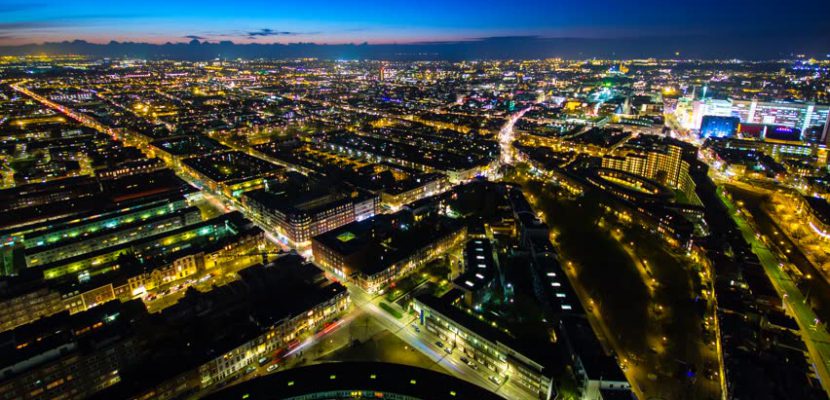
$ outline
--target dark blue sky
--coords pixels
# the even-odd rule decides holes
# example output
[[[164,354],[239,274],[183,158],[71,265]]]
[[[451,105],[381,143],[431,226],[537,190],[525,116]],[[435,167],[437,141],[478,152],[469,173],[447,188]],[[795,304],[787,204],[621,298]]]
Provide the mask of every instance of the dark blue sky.
[[[347,1],[325,0],[185,0],[127,0],[35,1],[1,0],[0,5],[0,45],[34,43],[80,39],[100,43],[112,40],[158,43],[187,41],[193,38],[215,41],[230,40],[236,43],[283,43],[304,42],[327,43],[406,43],[432,41],[472,40],[483,37],[532,35],[546,37],[610,38],[631,37],[671,37],[692,35],[776,37],[780,39],[805,37],[830,31],[830,0],[699,0],[695,1],[653,0],[630,1],[492,0],[463,1],[455,0],[367,0]]]

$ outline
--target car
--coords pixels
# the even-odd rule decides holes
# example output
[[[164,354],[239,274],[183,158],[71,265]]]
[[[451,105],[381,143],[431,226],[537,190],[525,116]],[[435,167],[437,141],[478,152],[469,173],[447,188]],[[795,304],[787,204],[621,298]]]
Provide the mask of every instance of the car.
[[[444,351],[448,354],[452,354],[452,349],[450,348],[444,348]]]
[[[437,341],[436,340],[435,345],[441,348],[445,347],[444,346],[443,342]]]
[[[492,375],[487,378],[492,382],[497,385],[501,384],[500,383],[499,379],[496,376]]]
[[[269,365],[267,369],[266,369],[269,373],[274,371],[279,368],[279,365],[277,364],[272,364],[270,365]]]
[[[421,332],[420,328],[416,327],[414,329],[416,333],[420,333]]]
[[[470,361],[465,357],[460,357],[460,361],[462,361],[464,363],[469,365],[470,363]]]
[[[255,365],[249,365],[245,370],[245,374],[249,374],[257,370]]]
[[[264,366],[266,364],[270,361],[269,357],[261,357],[258,361],[258,362],[260,366]]]

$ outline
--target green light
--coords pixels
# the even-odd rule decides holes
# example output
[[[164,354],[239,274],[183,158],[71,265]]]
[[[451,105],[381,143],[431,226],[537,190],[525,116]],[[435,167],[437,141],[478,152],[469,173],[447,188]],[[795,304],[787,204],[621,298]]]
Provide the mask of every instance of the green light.
[[[289,381],[288,384],[289,387],[293,386],[295,382],[293,381]]]
[[[416,384],[416,380],[415,379],[411,379],[413,380],[410,380],[410,384],[414,385]]]
[[[355,234],[349,231],[346,231],[337,236],[338,240],[344,243],[352,240],[356,238]]]
[[[250,395],[246,393],[246,395],[245,393],[242,397],[242,399],[247,399],[251,396]]]
[[[330,380],[334,380],[336,379],[336,375],[330,375]]]

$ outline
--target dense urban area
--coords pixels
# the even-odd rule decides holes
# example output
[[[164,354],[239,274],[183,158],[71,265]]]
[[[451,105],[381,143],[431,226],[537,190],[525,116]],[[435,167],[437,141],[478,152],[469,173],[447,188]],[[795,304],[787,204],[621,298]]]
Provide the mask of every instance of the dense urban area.
[[[417,390],[421,399],[827,399],[830,392],[830,152],[830,62],[801,58],[771,61],[617,60],[443,61],[222,60],[195,62],[61,56],[0,56],[0,399],[244,399],[274,390],[296,399],[303,391],[322,390],[342,381],[396,391]],[[380,398],[383,393],[356,391],[350,398]]]

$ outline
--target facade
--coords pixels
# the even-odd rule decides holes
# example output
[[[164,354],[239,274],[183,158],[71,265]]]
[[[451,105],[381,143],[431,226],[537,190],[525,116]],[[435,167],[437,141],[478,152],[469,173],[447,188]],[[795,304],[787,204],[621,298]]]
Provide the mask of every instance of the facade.
[[[372,217],[378,213],[379,197],[363,191],[333,194],[328,191],[323,191],[299,198],[292,198],[284,193],[277,193],[264,189],[247,192],[243,195],[242,201],[255,221],[274,230],[288,240],[293,245],[301,248],[309,246],[311,238],[355,221],[361,221]]]
[[[103,168],[95,171],[96,176],[102,179],[115,179],[127,176],[152,172],[165,168],[165,164],[162,160],[153,158],[154,159],[145,159],[126,162],[110,168]]]
[[[60,294],[45,288],[41,288],[19,295],[4,296],[0,300],[0,332],[6,331],[33,321],[45,316],[56,314],[64,309]]]
[[[118,259],[122,256],[130,254],[145,262],[158,258],[162,258],[178,250],[192,246],[198,243],[205,244],[244,232],[259,231],[255,226],[238,212],[232,212],[212,219],[189,225],[134,241],[108,247],[95,251],[37,266],[37,271],[42,271],[44,279],[55,279],[70,274],[80,274],[105,272],[117,269]]]
[[[710,98],[701,100],[690,101],[690,107],[679,107],[678,119],[683,127],[689,129],[701,129],[704,116],[737,117],[741,123],[752,124],[775,125],[796,129],[803,132],[812,127],[819,127],[825,124],[830,113],[830,105],[803,102],[775,101],[766,102],[755,99],[749,100],[717,99]]]
[[[520,352],[516,349],[517,341],[501,330],[481,321],[441,299],[428,295],[416,297],[412,304],[413,309],[419,313],[421,324],[429,331],[439,336],[448,348],[462,352],[471,359],[483,365],[498,375],[500,381],[509,378],[523,388],[543,399],[550,399],[553,395],[553,382],[545,360],[535,360],[539,353]]]
[[[76,236],[65,240],[26,249],[24,258],[28,267],[32,267],[47,264],[64,259],[92,252],[131,241],[138,240],[200,222],[201,216],[199,209],[195,207],[190,207],[169,213],[158,214],[143,220],[126,223],[113,229],[90,232],[82,236]]]
[[[646,152],[636,151],[631,151],[621,155],[610,155],[602,158],[602,168],[618,170],[653,180],[666,186],[681,191],[689,198],[694,198],[694,183],[689,174],[689,164],[682,159],[683,149],[678,146],[668,144],[661,148],[655,148]]]
[[[383,292],[389,284],[404,277],[437,256],[466,239],[466,227],[447,217],[439,216],[419,221],[414,219],[408,210],[389,215],[379,215],[367,220],[352,223],[313,238],[312,243],[312,251],[315,263],[337,278],[351,281],[370,293]]]
[[[821,239],[830,241],[830,203],[826,200],[822,198],[803,196],[796,196],[795,204],[797,212],[802,213],[807,217],[807,223],[810,227],[812,231],[816,233]]]
[[[269,356],[330,324],[347,310],[349,305],[348,291],[342,285],[327,282],[321,271],[289,255],[268,266],[259,265],[240,271],[240,280],[204,293],[191,291],[175,305],[152,317],[138,300],[124,303],[114,301],[75,315],[63,312],[0,334],[0,398],[17,399],[65,399],[69,400],[93,398],[110,399],[156,399],[173,398],[211,388],[238,375],[261,357]],[[158,369],[151,374],[145,369],[149,367]]]
[[[136,360],[139,353],[140,341],[131,333],[129,320],[141,314],[143,306],[134,302],[123,306],[119,303],[110,303],[104,307],[79,315],[70,317],[67,313],[59,314],[12,331],[2,333],[3,344],[0,349],[0,398],[11,399],[58,399],[77,400],[84,399],[99,391],[118,383],[121,379],[119,372],[128,364]]]
[[[222,193],[231,197],[239,197],[242,192],[263,188],[267,180],[281,178],[283,168],[239,151],[228,151],[226,152],[185,159],[181,164],[182,170],[191,176],[202,185],[215,193]]]
[[[412,179],[412,184],[402,187],[389,188],[381,191],[381,199],[382,203],[396,209],[413,202],[443,192],[449,185],[447,177],[442,174],[422,174],[421,176]]]
[[[122,264],[116,271],[93,278],[90,282],[79,283],[75,280],[66,279],[55,282],[28,281],[9,279],[0,283],[0,312],[0,332],[30,323],[40,318],[53,315],[63,311],[75,314],[116,299],[125,302],[157,292],[169,285],[179,283],[188,287],[190,280],[185,279],[212,271],[223,274],[253,265],[261,261],[260,251],[265,241],[263,231],[254,230],[229,237],[209,245],[177,251],[164,258],[141,264]]]
[[[708,115],[703,116],[700,131],[700,137],[733,137],[737,132],[738,126],[740,123],[740,118],[729,116],[719,116]]]
[[[830,113],[828,113],[827,118],[824,125],[820,142],[826,146],[830,146]]]

